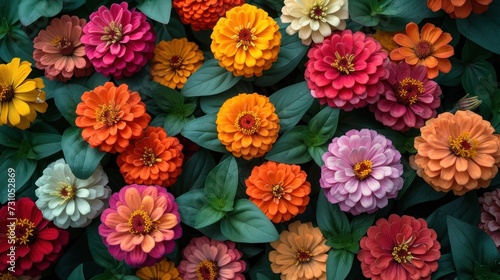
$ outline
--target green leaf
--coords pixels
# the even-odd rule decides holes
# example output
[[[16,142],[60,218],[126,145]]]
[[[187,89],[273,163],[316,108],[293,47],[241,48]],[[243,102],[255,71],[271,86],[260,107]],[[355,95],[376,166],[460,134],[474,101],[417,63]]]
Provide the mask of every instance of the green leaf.
[[[238,185],[238,167],[235,159],[231,155],[215,167],[208,175],[206,180],[205,187],[206,198],[210,205],[216,209],[222,211],[229,211],[233,210],[234,199],[235,197]]]
[[[85,91],[88,91],[88,89],[80,85],[76,84],[60,84],[54,94],[53,93],[56,107],[57,107],[65,119],[71,124],[75,123],[76,116],[76,108],[79,103],[82,102],[81,97]]]
[[[327,151],[327,150],[329,143],[325,143],[325,144],[320,146],[310,147],[307,148],[308,152],[315,162],[319,167],[323,166],[324,164],[322,157]]]
[[[102,152],[97,149],[91,148],[89,144],[81,137],[81,130],[76,127],[70,127],[64,131],[61,141],[62,148],[65,158],[73,173],[77,178],[84,179],[88,178],[92,175],[100,161],[106,153]]]
[[[306,126],[301,125],[292,128],[286,132],[274,143],[272,148],[265,157],[268,160],[285,163],[292,164],[300,164],[308,162],[311,160],[311,156],[308,152],[308,147],[304,143],[303,137],[307,130]]]
[[[462,83],[464,88],[466,92],[473,93],[478,89],[479,82],[481,78],[486,78],[491,81],[496,81],[496,73],[494,67],[486,60],[475,61],[476,62],[466,64],[462,78]]]
[[[167,114],[164,120],[163,128],[167,133],[170,136],[174,136],[178,135],[187,124],[191,121],[195,119],[194,116],[191,116],[187,117],[177,114]]]
[[[169,23],[172,6],[172,1],[152,0],[145,0],[138,4],[137,8],[143,12],[147,17],[164,24],[168,24]]]
[[[401,162],[403,165],[403,173],[402,177],[404,181],[403,187],[398,192],[397,200],[398,198],[398,200],[402,198],[405,193],[408,189],[411,184],[414,180],[416,176],[416,171],[413,169],[405,158],[401,158]]]
[[[407,209],[411,207],[420,203],[436,200],[442,198],[447,194],[444,192],[437,192],[422,179],[419,177],[414,179],[413,183],[404,194],[398,201],[398,212],[403,212]]]
[[[62,10],[63,4],[63,0],[20,0],[19,5],[18,12],[19,18],[22,24],[26,26],[34,22],[41,17],[52,17],[58,14]]]
[[[63,0],[63,7],[61,11],[64,12],[68,12],[76,10],[78,8],[84,4],[85,4],[85,0]]]
[[[324,191],[320,191],[318,198],[316,216],[318,226],[321,230],[327,239],[334,237],[343,233],[351,235],[351,227],[348,219],[345,213],[339,209],[338,204],[333,204],[329,202],[323,192]]]
[[[165,112],[168,113],[172,111],[176,107],[184,104],[184,96],[175,90],[160,84],[156,82],[152,82],[151,86],[151,90],[152,96],[157,105]]]
[[[235,76],[224,68],[221,67],[216,59],[209,59],[203,63],[201,67],[189,77],[187,81],[181,90],[182,94],[187,97],[206,96],[218,94],[230,88],[238,82],[241,78],[241,76]]]
[[[1,41],[0,48],[0,58],[6,62],[10,62],[13,58],[18,57],[24,60],[31,62],[33,64],[35,63],[33,59],[33,53],[34,49],[32,40],[28,37],[26,33],[21,28],[19,23],[14,26],[10,26],[10,30],[8,36],[4,37]]]
[[[83,270],[83,264],[80,264],[74,269],[70,275],[69,274],[68,280],[78,280],[85,279],[84,273]]]
[[[455,272],[455,269],[451,253],[447,253],[443,254],[443,252],[438,260],[438,270],[431,274],[431,280],[435,280],[439,279],[444,276]]]
[[[179,177],[177,181],[172,188],[172,193],[179,195],[188,191],[192,189],[199,189],[204,187],[206,178],[208,174],[216,165],[215,161],[212,154],[208,151],[204,149],[200,149],[190,158],[185,163],[183,167],[183,171]]]
[[[195,228],[195,223],[197,214],[200,210],[203,207],[208,204],[205,198],[205,193],[203,189],[195,189],[197,190],[192,190],[176,198],[175,200],[179,207],[179,211],[181,215],[181,221],[185,224],[194,228]]]
[[[89,246],[90,251],[93,259],[98,265],[104,268],[111,268],[116,267],[121,263],[115,259],[109,252],[108,248],[104,244],[101,236],[98,231],[98,228],[100,224],[100,219],[96,219],[86,228],[88,244],[90,244],[93,246]]]
[[[0,1],[0,18],[5,18],[7,21],[7,25],[12,25],[16,23],[19,20],[18,15],[18,2],[12,1]]]
[[[279,235],[273,223],[267,217],[254,203],[247,199],[238,199],[235,204],[233,211],[226,213],[226,216],[221,221],[221,233],[233,242],[254,243],[266,243],[274,241],[278,239]]]
[[[366,213],[355,217],[352,221],[351,224],[351,230],[353,239],[357,244],[366,233],[369,227],[372,226],[375,220],[375,214],[366,214]],[[356,253],[358,252],[353,252]]]
[[[222,145],[218,137],[216,121],[216,113],[212,113],[195,119],[187,123],[181,131],[181,135],[187,138],[200,146],[213,151],[223,153],[227,152],[226,148]]]
[[[31,133],[31,147],[33,151],[36,155],[38,160],[45,158],[60,151],[61,149],[61,135],[57,134],[41,133]]]
[[[346,250],[341,250],[331,249],[328,254],[328,257],[326,265],[326,271],[327,279],[345,279],[351,269],[354,257],[354,253]]]
[[[12,127],[11,127],[4,125],[0,127],[0,145],[11,148],[19,148],[21,144],[21,139],[26,139],[28,136],[28,132]]]
[[[209,204],[208,204],[204,206],[198,211],[198,212],[196,216],[195,223],[195,228],[198,228],[197,229],[209,226],[217,222],[222,219],[226,212],[215,208]]]
[[[439,72],[438,78],[437,76],[434,81],[443,86],[448,86],[452,87],[461,85],[461,78],[464,72],[464,64],[462,61],[455,57],[450,57],[452,58],[449,58],[452,65],[451,71],[448,73]]]
[[[101,86],[103,85],[110,80],[111,77],[106,77],[100,73],[96,72],[90,76],[84,83],[84,87],[89,89],[93,89],[99,86]],[[60,86],[60,83],[58,83],[58,86]]]
[[[476,44],[470,40],[467,40],[464,45],[463,49],[462,50],[462,61],[465,63],[473,62],[482,60],[487,59],[493,54],[489,51]]]
[[[307,136],[304,140],[305,144],[310,147],[315,146],[319,146],[325,144],[327,141],[332,139],[336,131],[338,123],[339,115],[339,109],[328,107],[323,108],[319,113],[312,118],[308,125],[308,132]]]
[[[14,174],[15,182],[13,183],[16,190],[16,193],[21,191],[26,183],[30,179],[36,168],[37,164],[36,160],[23,158],[21,159],[16,159],[4,156],[8,153],[8,149],[1,154],[2,161],[0,165],[0,182],[5,182],[1,184],[6,188],[10,178],[9,174]],[[0,203],[3,204],[8,200],[8,192],[3,190],[0,194]],[[15,172],[8,172],[13,170]],[[13,187],[10,184],[9,187]]]
[[[488,267],[490,266],[482,265],[476,262],[475,266],[474,267],[474,279],[483,280],[498,280],[500,279],[500,275],[499,271],[493,273],[492,268]]]
[[[223,92],[216,95],[210,96],[204,96],[200,98],[200,106],[203,111],[207,114],[212,113],[217,113],[224,102],[230,98],[236,96],[240,93],[253,93],[253,87],[252,83],[244,81],[240,81],[229,89]]]
[[[160,22],[154,22],[153,25],[154,28],[157,33],[157,44],[161,41],[170,41],[176,38],[185,38],[186,34],[184,26],[180,20],[174,17],[171,17],[169,21],[168,25],[159,23]]]

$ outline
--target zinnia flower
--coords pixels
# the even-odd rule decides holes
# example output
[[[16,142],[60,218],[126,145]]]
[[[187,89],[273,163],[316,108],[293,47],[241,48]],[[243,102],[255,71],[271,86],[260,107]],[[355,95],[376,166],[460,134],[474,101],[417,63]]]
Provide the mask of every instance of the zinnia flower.
[[[137,270],[136,275],[138,277],[142,280],[159,280],[157,279],[166,280],[184,280],[179,276],[179,272],[174,263],[165,259],[151,266],[144,267]]]
[[[328,200],[332,203],[337,203],[342,211],[349,212],[355,216],[365,212],[372,213],[388,204],[388,199],[395,198],[404,183],[401,177],[403,173],[403,167],[400,161],[402,155],[395,148],[390,140],[373,130],[365,129],[359,131],[352,129],[342,136],[334,138],[328,147],[328,151],[322,156],[324,164],[321,168],[320,184]]]
[[[427,78],[427,69],[421,65],[417,65],[414,69],[404,61],[398,64],[390,62],[387,67],[389,74],[388,79],[384,81],[385,90],[377,103],[370,105],[370,111],[374,112],[376,120],[393,129],[399,131],[404,132],[412,128],[419,128],[424,125],[425,120],[437,115],[436,109],[440,106],[440,101],[441,89],[437,83]]]
[[[281,35],[278,24],[264,10],[248,4],[244,4],[233,8],[226,13],[226,17],[221,17],[213,29],[211,36],[212,41],[211,45],[211,49],[220,66],[225,68],[236,76],[242,76],[249,77],[262,75],[262,71],[270,68],[277,59],[280,48]]]
[[[85,50],[87,55],[97,72],[101,73],[106,76],[111,75],[116,78],[128,77],[140,71],[145,64],[152,58],[156,39],[156,33],[144,14],[134,9],[128,11],[128,2],[122,2],[121,4],[113,3],[109,9],[104,6],[100,6],[98,10],[90,15],[90,21],[84,26],[81,40],[85,45]]]
[[[265,96],[255,93],[251,94],[242,93],[225,101],[218,111],[216,122],[217,126],[218,138],[228,151],[233,153],[234,156],[243,158],[248,160],[257,157],[261,157],[271,149],[273,144],[277,140],[280,127],[278,118],[273,104],[269,102],[269,98]]]
[[[280,18],[283,23],[290,23],[286,29],[287,34],[292,35],[298,32],[299,37],[304,45],[310,45],[312,42],[319,43],[323,42],[324,38],[330,35],[333,30],[344,30],[346,26],[346,19],[348,19],[348,0],[306,0],[302,1],[296,0],[285,0],[282,10],[282,14]]]
[[[271,263],[271,268],[274,273],[281,273],[280,279],[285,280],[300,280],[315,279],[326,280],[326,263],[330,246],[325,245],[326,240],[318,227],[313,227],[311,222],[303,223],[299,221],[295,221],[288,226],[288,230],[281,231],[279,240],[270,243],[274,250],[269,253],[269,259]]]
[[[388,220],[384,218],[377,220],[376,225],[370,227],[367,232],[367,236],[363,237],[360,241],[360,249],[357,257],[361,264],[362,272],[365,277],[376,280],[411,279],[431,279],[431,273],[437,270],[438,266],[437,260],[441,257],[440,248],[440,244],[437,240],[437,234],[433,229],[429,229],[425,220],[404,215],[401,217],[395,214],[391,214]]]
[[[9,272],[0,272],[0,279],[3,280],[39,280],[41,279],[41,275],[35,276],[23,275],[19,276],[15,276],[13,275]]]
[[[461,195],[471,190],[489,186],[491,179],[497,174],[500,163],[500,137],[488,121],[483,120],[481,116],[471,111],[458,111],[454,114],[447,112],[440,114],[436,118],[428,120],[424,126],[420,128],[421,136],[415,137],[414,146],[417,152],[412,163],[417,170],[417,174],[436,190],[447,192],[451,190],[457,195]]]
[[[399,46],[393,39],[394,35],[395,35],[401,32],[392,32],[380,30],[375,30],[377,31],[373,34],[373,38],[375,38],[381,45],[384,50],[388,53],[389,53],[393,50],[399,47]]]
[[[104,210],[105,204],[111,193],[111,189],[107,186],[108,178],[99,164],[93,174],[88,179],[80,179],[75,177],[69,166],[64,159],[60,159],[48,165],[44,170],[43,174],[35,183],[38,187],[35,191],[37,198],[36,205],[42,212],[45,219],[53,221],[55,225],[61,228],[76,227],[85,227]]]
[[[24,197],[15,202],[14,206],[10,204],[3,206],[0,210],[0,271],[7,272],[7,268],[11,265],[9,263],[14,257],[15,267],[15,271],[10,271],[13,275],[18,276],[23,275],[38,276],[50,266],[62,253],[62,247],[69,242],[69,233],[65,230],[58,228],[51,222],[43,218],[41,212],[30,198]],[[11,246],[15,246],[15,251],[14,256],[9,256]]]
[[[148,125],[151,119],[150,115],[146,111],[146,106],[141,100],[139,93],[130,91],[127,85],[123,84],[117,87],[111,82],[106,82],[103,86],[99,86],[89,92],[84,92],[81,98],[82,102],[77,105],[76,111],[77,117],[75,121],[76,126],[82,128],[82,137],[94,148],[98,147],[102,151],[113,153],[125,151],[129,144],[130,139],[138,138],[143,135],[143,131]]]
[[[254,167],[250,175],[245,181],[246,188],[246,193],[251,201],[255,203],[266,215],[272,222],[277,223],[287,221],[299,214],[304,212],[309,201],[309,194],[311,191],[311,184],[306,180],[307,174],[301,170],[300,166],[273,162],[270,161]]]
[[[461,19],[466,18],[472,13],[479,14],[483,13],[488,10],[489,5],[493,0],[438,0],[427,0],[427,4],[428,8],[435,12],[442,9],[443,10],[450,15],[451,18],[457,18]]]
[[[246,267],[246,263],[241,258],[243,253],[235,248],[235,243],[230,241],[219,241],[210,239],[205,236],[192,238],[190,243],[185,247],[182,254],[183,258],[178,267],[182,279],[187,280],[209,279],[212,280],[245,280],[243,273]]]
[[[27,129],[37,116],[37,112],[43,113],[46,112],[48,106],[45,100],[46,96],[43,90],[44,84],[42,78],[26,79],[31,71],[31,63],[25,61],[21,62],[19,58],[13,58],[11,62],[7,64],[0,64],[0,125],[6,125],[16,127],[20,129]]]
[[[151,266],[162,259],[175,248],[175,239],[180,238],[182,231],[178,206],[172,194],[168,193],[165,188],[157,186],[133,185],[124,186],[119,192],[112,195],[109,202],[110,207],[101,214],[101,224],[99,228],[99,232],[111,255],[119,261],[125,260],[127,264],[134,267],[145,266]]]
[[[86,56],[85,51],[85,47],[80,40],[82,33],[82,28],[86,23],[86,19],[81,19],[76,16],[63,15],[61,18],[53,18],[45,30],[41,30],[38,35],[33,41],[35,49],[33,55],[37,68],[45,71],[45,76],[51,80],[55,79],[62,82],[66,82],[74,76],[79,77],[89,76],[93,71],[92,65]]]
[[[165,187],[173,185],[180,174],[184,156],[182,152],[183,147],[177,138],[168,136],[163,128],[159,127],[148,127],[143,138],[128,146],[126,150],[118,156],[117,161],[120,171],[124,178],[127,184],[159,185]]]
[[[490,192],[484,192],[483,196],[479,197],[479,202],[481,206],[481,216],[480,220],[479,227],[489,235],[493,240],[495,244],[500,252],[500,190],[497,189]]]
[[[412,22],[406,25],[406,34],[399,33],[394,36],[394,41],[402,47],[390,51],[390,59],[394,61],[399,61],[404,60],[411,65],[424,65],[427,69],[427,77],[430,79],[436,78],[439,72],[448,73],[451,69],[452,65],[449,59],[454,53],[453,46],[447,45],[452,39],[450,34],[442,31],[441,29],[430,23],[427,23],[423,26],[420,35],[418,25]]]
[[[192,42],[188,42],[186,38],[179,39],[174,39],[171,41],[162,41],[154,47],[154,55],[151,61],[151,75],[153,80],[173,89],[178,88],[182,88],[186,82],[189,76],[193,73],[202,65],[204,58],[203,52],[199,50],[198,45]]]
[[[196,31],[209,29],[213,29],[220,17],[224,16],[227,11],[236,6],[242,5],[245,1],[243,0],[173,0],[172,4],[179,16],[180,20],[185,24],[191,25],[192,29]]]
[[[354,33],[348,29],[341,32],[336,32],[328,37],[320,44],[314,44],[308,52],[309,59],[306,65],[305,78],[310,89],[313,97],[318,98],[321,104],[327,104],[331,107],[338,108],[349,111],[355,108],[360,108],[376,102],[383,91],[385,86],[379,81],[386,76],[385,66],[388,62],[387,54],[376,40],[359,31]]]

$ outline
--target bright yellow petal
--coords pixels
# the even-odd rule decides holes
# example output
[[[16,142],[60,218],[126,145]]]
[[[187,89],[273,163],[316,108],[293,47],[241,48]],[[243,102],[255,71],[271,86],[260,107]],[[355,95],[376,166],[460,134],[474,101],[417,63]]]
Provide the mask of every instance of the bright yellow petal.
[[[16,93],[19,92],[27,92],[34,91],[36,88],[36,82],[34,81],[26,81],[20,85],[19,86],[14,88],[14,90]],[[37,96],[37,93],[36,94]]]
[[[17,111],[12,103],[9,103],[8,108],[8,118],[10,123],[15,126],[19,124],[20,124],[21,121],[19,113]]]
[[[31,112],[30,106],[25,102],[19,99],[14,97],[12,100],[12,102],[17,112],[22,116],[26,116],[30,115],[30,110]]]

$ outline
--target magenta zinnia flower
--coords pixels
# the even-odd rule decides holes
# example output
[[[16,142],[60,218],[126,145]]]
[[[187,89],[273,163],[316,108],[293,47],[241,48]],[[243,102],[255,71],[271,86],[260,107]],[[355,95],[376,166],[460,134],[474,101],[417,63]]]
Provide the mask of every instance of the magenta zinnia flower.
[[[411,128],[419,128],[423,126],[426,120],[436,116],[437,114],[436,110],[440,105],[440,100],[439,96],[442,92],[438,84],[434,81],[427,78],[427,67],[418,64],[414,69],[404,61],[397,64],[391,61],[387,66],[389,77],[383,81],[385,88],[384,92],[377,103],[369,106],[370,110],[374,113],[377,120],[397,131],[405,132]]]
[[[320,185],[323,189],[325,195],[331,203],[338,203],[341,210],[356,215],[364,212],[371,213],[387,205],[388,199],[395,198],[403,185],[403,180],[401,176],[403,172],[403,167],[400,161],[401,155],[395,148],[390,140],[373,130],[363,129],[361,131],[353,130],[348,131],[344,136],[334,138],[328,147],[328,151],[322,157],[324,164],[321,169]]]
[[[93,71],[92,65],[85,54],[85,47],[80,40],[82,35],[82,28],[86,25],[86,20],[73,16],[63,15],[60,19],[56,18],[52,19],[49,26],[45,30],[41,30],[38,35],[33,41],[35,49],[33,55],[37,68],[45,71],[45,76],[51,80],[57,79],[58,81],[65,82],[73,77],[82,77],[89,76]]]
[[[112,75],[116,78],[128,77],[137,72],[152,58],[156,39],[156,35],[153,28],[144,14],[133,9],[129,10],[127,2],[122,2],[121,4],[113,3],[109,9],[102,6],[95,12],[90,15],[90,20],[83,30],[84,34],[81,39],[85,46],[85,50],[96,71],[106,76]]]
[[[109,201],[110,207],[102,213],[101,218],[102,223],[99,227],[99,232],[111,255],[120,261],[124,260],[129,265],[134,267],[145,266],[150,266],[164,258],[164,255],[173,251],[175,247],[174,240],[180,238],[182,231],[180,223],[180,216],[177,205],[172,194],[168,193],[165,188],[158,186],[134,185],[124,186],[118,193],[113,194]]]
[[[183,258],[178,267],[182,279],[187,280],[209,279],[218,280],[244,280],[245,278],[242,274],[246,267],[246,263],[241,258],[243,253],[235,248],[235,243],[230,241],[223,242],[210,239],[205,236],[193,238],[183,251]]]
[[[479,227],[489,235],[493,240],[499,251],[500,251],[500,190],[498,189],[489,192],[484,193],[482,197],[478,198],[481,206],[481,216],[480,220]]]
[[[354,108],[360,108],[376,102],[383,91],[384,87],[380,80],[386,77],[385,65],[388,61],[388,54],[383,50],[379,42],[361,32],[352,33],[349,29],[327,36],[322,43],[313,45],[308,53],[309,60],[306,64],[305,78],[313,96],[319,99],[321,104],[327,104],[332,107],[350,111]]]

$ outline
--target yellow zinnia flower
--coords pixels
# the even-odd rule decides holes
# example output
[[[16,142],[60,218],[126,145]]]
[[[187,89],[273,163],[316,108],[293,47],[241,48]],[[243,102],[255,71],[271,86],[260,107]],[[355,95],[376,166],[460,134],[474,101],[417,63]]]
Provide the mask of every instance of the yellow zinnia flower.
[[[183,280],[179,275],[179,271],[178,270],[173,262],[166,259],[164,259],[157,263],[152,266],[143,267],[136,271],[136,276],[143,280],[152,280],[156,279],[169,280]]]
[[[45,92],[41,90],[45,87],[42,78],[28,79],[27,78],[31,71],[31,63],[25,61],[21,62],[19,58],[13,58],[11,62],[7,64],[0,64],[0,126],[4,124],[22,129],[27,129],[37,116],[37,112],[44,113],[48,106],[45,100]]]
[[[270,68],[273,62],[277,60],[280,47],[281,34],[277,23],[263,10],[249,4],[245,4],[233,8],[226,13],[226,17],[221,17],[215,26],[211,35],[211,50],[219,61],[220,66],[225,68],[236,76],[242,76],[249,77],[262,75],[262,71]]]

